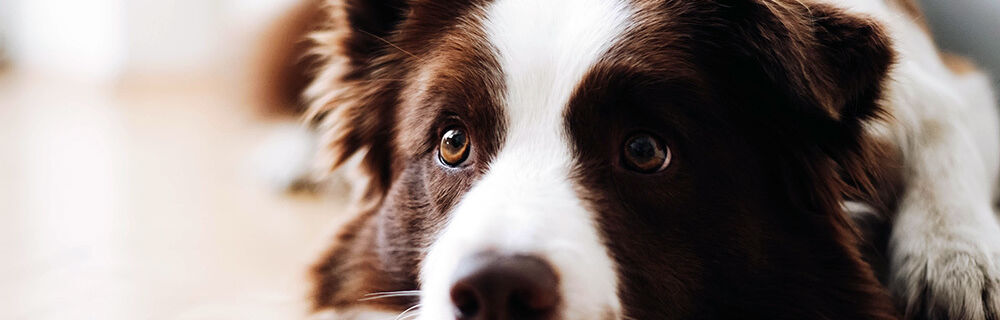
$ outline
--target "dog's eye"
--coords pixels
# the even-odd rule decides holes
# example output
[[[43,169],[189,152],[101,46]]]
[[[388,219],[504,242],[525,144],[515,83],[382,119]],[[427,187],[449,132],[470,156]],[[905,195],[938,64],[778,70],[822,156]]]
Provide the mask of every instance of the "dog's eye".
[[[470,146],[468,138],[464,130],[460,128],[453,128],[446,130],[441,139],[439,147],[439,157],[442,163],[452,167],[455,167],[461,164],[468,158]]]
[[[632,170],[643,173],[655,173],[663,170],[669,165],[671,158],[671,153],[668,147],[658,139],[648,134],[642,133],[631,135],[626,141],[623,150],[623,159],[626,165]]]

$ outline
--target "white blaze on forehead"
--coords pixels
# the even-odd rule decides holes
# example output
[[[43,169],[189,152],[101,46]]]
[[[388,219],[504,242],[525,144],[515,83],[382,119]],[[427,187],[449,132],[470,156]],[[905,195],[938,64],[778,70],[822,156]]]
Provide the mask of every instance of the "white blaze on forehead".
[[[445,319],[452,315],[449,293],[453,273],[462,258],[487,250],[510,254],[533,254],[549,260],[560,277],[563,297],[561,314],[568,319],[606,319],[609,315],[620,316],[615,265],[601,239],[595,216],[577,195],[570,177],[573,165],[572,142],[568,136],[564,117],[571,95],[587,73],[623,33],[631,14],[626,3],[616,0],[499,0],[486,7],[483,28],[491,45],[495,48],[505,83],[504,109],[508,118],[505,139],[488,172],[470,189],[451,213],[449,222],[430,249],[421,269],[421,319]]]

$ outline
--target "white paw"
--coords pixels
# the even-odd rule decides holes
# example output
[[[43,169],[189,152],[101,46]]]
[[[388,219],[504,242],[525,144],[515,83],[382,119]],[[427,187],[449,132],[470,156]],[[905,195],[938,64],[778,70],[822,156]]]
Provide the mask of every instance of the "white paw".
[[[890,290],[902,305],[906,319],[996,320],[1000,320],[1000,242],[994,241],[995,237],[970,234],[971,232],[957,232],[946,235],[940,234],[921,240],[913,237],[904,237],[909,241],[894,240],[891,266]]]

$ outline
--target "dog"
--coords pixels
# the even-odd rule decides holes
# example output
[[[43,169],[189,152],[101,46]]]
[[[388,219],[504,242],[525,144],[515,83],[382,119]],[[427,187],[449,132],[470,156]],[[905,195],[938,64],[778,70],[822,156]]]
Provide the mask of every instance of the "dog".
[[[959,58],[938,51],[913,0],[321,0],[314,4],[322,12],[310,51],[315,73],[306,91],[308,120],[321,137],[322,163],[332,169],[349,162],[362,172],[356,213],[312,271],[315,309],[343,319],[1000,319],[1000,226],[996,217],[1000,139],[996,103],[986,76]]]

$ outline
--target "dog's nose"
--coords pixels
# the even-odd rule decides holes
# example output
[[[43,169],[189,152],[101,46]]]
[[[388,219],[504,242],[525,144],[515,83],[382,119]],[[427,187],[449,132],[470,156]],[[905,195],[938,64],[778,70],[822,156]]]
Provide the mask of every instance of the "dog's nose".
[[[486,253],[464,259],[460,264],[450,293],[456,312],[456,319],[463,320],[549,319],[553,317],[560,300],[558,277],[546,261],[536,257],[523,255],[507,256]]]

